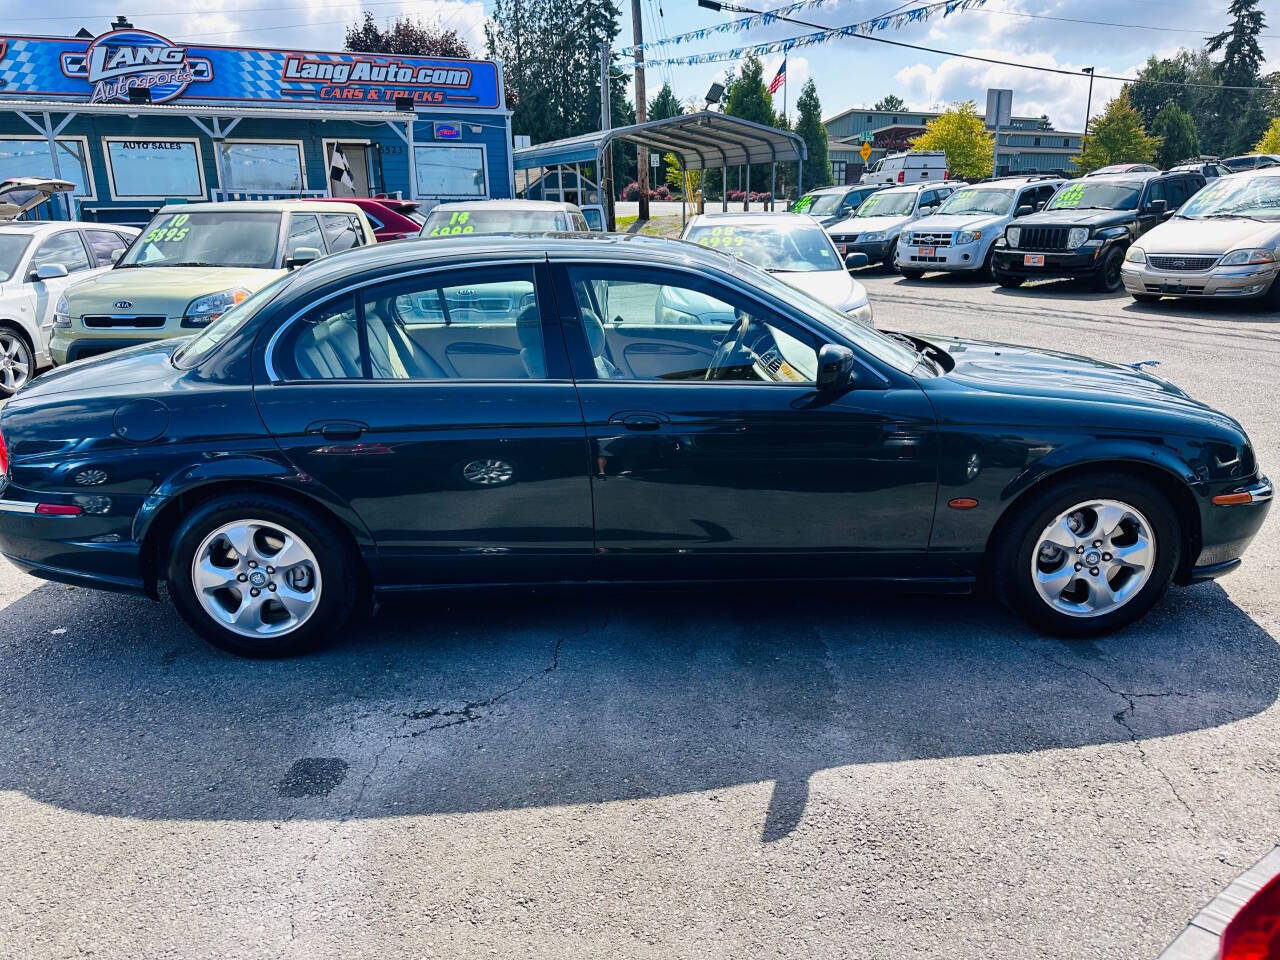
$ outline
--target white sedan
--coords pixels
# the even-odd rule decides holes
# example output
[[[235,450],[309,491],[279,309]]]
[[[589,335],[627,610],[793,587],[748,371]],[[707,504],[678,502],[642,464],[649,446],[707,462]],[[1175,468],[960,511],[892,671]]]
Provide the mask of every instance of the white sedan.
[[[731,254],[775,275],[781,280],[868,326],[873,326],[873,314],[864,285],[852,277],[826,231],[811,216],[789,213],[738,213],[701,214],[691,220],[682,235],[682,239]]]

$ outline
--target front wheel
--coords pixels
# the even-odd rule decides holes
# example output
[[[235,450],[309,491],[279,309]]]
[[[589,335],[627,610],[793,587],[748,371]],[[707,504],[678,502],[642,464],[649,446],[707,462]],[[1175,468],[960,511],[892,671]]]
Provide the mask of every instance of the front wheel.
[[[8,327],[0,327],[0,398],[7,398],[12,396],[31,379],[36,367],[34,350],[31,344],[21,332]]]
[[[1020,507],[997,545],[995,572],[997,589],[1003,601],[1032,625],[1046,633],[1070,637],[1098,636],[1125,627],[1143,616],[1162,597],[1178,564],[1181,542],[1179,521],[1170,503],[1153,485],[1123,474],[1098,474],[1071,478],[1049,486]]]
[[[1136,302],[1144,304],[1153,304],[1158,303],[1161,298],[1157,295],[1147,294],[1136,294],[1130,294]]]
[[[904,278],[911,280],[920,280],[924,275],[924,271],[916,269],[904,268],[900,268],[899,271]]]
[[[891,273],[898,271],[900,266],[900,260],[897,247],[897,238],[891,241],[889,253],[882,263],[884,270]]]
[[[1010,289],[1015,289],[1020,287],[1024,284],[1024,279],[1018,276],[997,271],[993,271],[994,278],[1000,287]]]
[[[170,595],[183,618],[211,644],[237,655],[264,658],[293,655],[315,648],[343,627],[355,606],[357,576],[356,563],[331,523],[310,509],[270,495],[220,496],[197,507],[180,525],[171,544],[167,576]]]
[[[1121,272],[1124,256],[1124,251],[1118,248],[1113,248],[1104,258],[1103,262],[1094,279],[1095,289],[1100,292],[1114,292],[1120,289],[1122,282],[1122,276]]]

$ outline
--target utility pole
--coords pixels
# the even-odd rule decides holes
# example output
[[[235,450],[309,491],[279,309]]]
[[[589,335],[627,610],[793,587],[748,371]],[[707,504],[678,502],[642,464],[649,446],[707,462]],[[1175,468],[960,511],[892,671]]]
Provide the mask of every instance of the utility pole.
[[[634,90],[637,122],[642,124],[647,121],[647,107],[645,87],[642,18],[640,0],[631,0],[635,70],[635,86]],[[650,186],[648,152],[645,146],[637,145],[637,180],[640,192],[638,218],[640,222],[650,220],[649,192]]]
[[[1089,117],[1091,109],[1091,99],[1094,76],[1094,67],[1083,68],[1082,72],[1089,75],[1089,84],[1086,111],[1082,140],[1082,155],[1087,144]]]
[[[600,153],[599,187],[605,207],[606,229],[612,233],[616,228],[615,204],[613,186],[612,144],[610,143]],[[603,42],[600,44],[601,64],[600,90],[601,94],[601,131],[611,130],[611,105],[610,82],[611,52],[608,43]]]

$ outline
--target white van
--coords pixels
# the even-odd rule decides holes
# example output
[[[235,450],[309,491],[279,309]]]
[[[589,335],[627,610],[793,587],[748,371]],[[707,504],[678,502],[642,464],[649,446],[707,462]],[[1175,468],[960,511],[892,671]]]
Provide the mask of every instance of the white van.
[[[860,182],[882,184],[913,184],[929,181],[942,181],[947,179],[947,159],[944,151],[912,151],[885,156],[862,173]]]

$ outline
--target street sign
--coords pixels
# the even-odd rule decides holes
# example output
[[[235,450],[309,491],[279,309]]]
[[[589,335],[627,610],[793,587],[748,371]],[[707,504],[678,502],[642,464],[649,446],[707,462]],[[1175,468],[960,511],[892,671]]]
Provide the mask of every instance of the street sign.
[[[860,155],[865,163],[870,157],[872,150],[871,143],[864,141],[860,151]]]
[[[656,152],[651,152],[649,156],[651,167],[655,169],[659,167],[660,163],[660,155]]]
[[[985,120],[986,126],[990,128],[1008,127],[1011,121],[1011,112],[1013,91],[1008,89],[989,88],[987,92],[987,102]]]

